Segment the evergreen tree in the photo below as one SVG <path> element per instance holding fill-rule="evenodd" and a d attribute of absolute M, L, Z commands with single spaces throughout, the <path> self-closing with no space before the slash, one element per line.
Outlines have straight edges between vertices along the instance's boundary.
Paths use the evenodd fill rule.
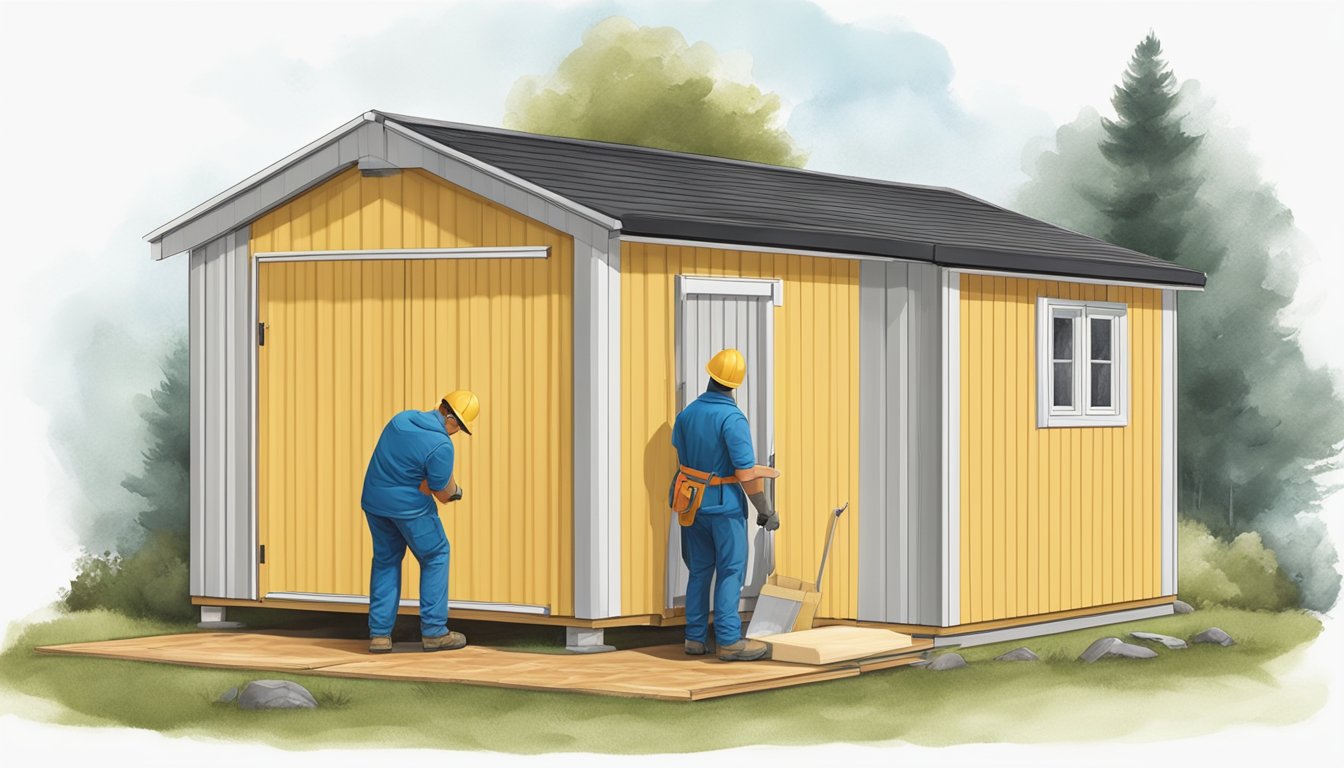
<path fill-rule="evenodd" d="M 1103 207 L 1111 220 L 1107 240 L 1131 249 L 1173 261 L 1177 260 L 1184 227 L 1184 215 L 1191 204 L 1199 181 L 1190 173 L 1189 162 L 1200 138 L 1186 134 L 1176 113 L 1177 99 L 1176 79 L 1163 60 L 1160 42 L 1151 31 L 1135 50 L 1120 85 L 1115 88 L 1111 102 L 1117 113 L 1117 120 L 1101 119 L 1107 137 L 1100 147 L 1102 155 L 1116 168 L 1115 188 Z"/>
<path fill-rule="evenodd" d="M 185 559 L 187 552 L 189 529 L 189 482 L 190 460 L 189 423 L 189 359 L 187 342 L 184 338 L 176 344 L 165 359 L 163 368 L 164 380 L 150 393 L 149 402 L 143 406 L 142 413 L 150 438 L 150 446 L 144 453 L 142 474 L 129 476 L 122 483 L 123 487 L 145 499 L 146 505 L 138 512 L 137 519 L 147 538 L 157 535 L 165 536 Z"/>
<path fill-rule="evenodd" d="M 1291 329 L 1281 325 L 1279 314 L 1290 302 L 1297 280 L 1292 254 L 1298 246 L 1290 212 L 1255 170 L 1255 160 L 1237 136 L 1190 128 L 1210 124 L 1214 109 L 1193 82 L 1180 87 L 1162 59 L 1160 43 L 1152 33 L 1138 45 L 1112 101 L 1118 117 L 1110 121 L 1089 112 L 1059 131 L 1057 151 L 1042 154 L 1019 201 L 1026 212 L 1209 273 L 1207 291 L 1180 295 L 1178 356 L 1179 468 L 1180 515 L 1198 520 L 1226 542 L 1247 531 L 1258 532 L 1300 592 L 1303 606 L 1323 610 L 1334 604 L 1340 585 L 1336 555 L 1316 513 L 1331 488 L 1317 483 L 1320 475 L 1334 466 L 1344 439 L 1344 405 L 1327 371 L 1308 367 Z"/>

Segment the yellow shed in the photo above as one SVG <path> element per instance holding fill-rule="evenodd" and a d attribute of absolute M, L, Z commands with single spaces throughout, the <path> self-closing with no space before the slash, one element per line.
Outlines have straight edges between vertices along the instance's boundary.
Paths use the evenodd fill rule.
<path fill-rule="evenodd" d="M 1203 287 L 1204 274 L 1046 224 L 957 192 L 635 147 L 533 135 L 370 111 L 147 235 L 154 259 L 189 253 L 191 373 L 191 593 L 205 621 L 220 621 L 230 605 L 365 610 L 371 546 L 358 502 L 364 469 L 383 423 L 398 410 L 432 407 L 448 389 L 472 388 L 484 403 L 477 434 L 456 440 L 464 502 L 440 510 L 451 543 L 450 606 L 454 616 L 567 626 L 570 647 L 600 645 L 605 626 L 679 624 L 685 578 L 665 494 L 676 463 L 669 432 L 677 411 L 705 387 L 704 361 L 724 345 L 744 350 L 750 371 L 738 399 L 752 426 L 759 460 L 783 472 L 771 491 L 784 523 L 773 546 L 749 523 L 751 561 L 741 608 L 749 612 L 769 568 L 801 577 L 816 572 L 829 509 L 848 501 L 822 587 L 820 622 L 873 623 L 965 645 L 1168 613 L 1175 594 L 1176 295 Z M 416 611 L 415 563 L 407 558 L 402 611 Z"/>

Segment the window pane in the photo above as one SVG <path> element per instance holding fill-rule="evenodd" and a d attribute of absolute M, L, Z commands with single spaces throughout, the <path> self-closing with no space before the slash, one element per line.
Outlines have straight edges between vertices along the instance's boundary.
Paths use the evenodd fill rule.
<path fill-rule="evenodd" d="M 1073 397 L 1072 364 L 1067 362 L 1053 364 L 1054 376 L 1053 405 L 1059 407 L 1073 407 Z"/>
<path fill-rule="evenodd" d="M 1053 359 L 1058 360 L 1073 360 L 1073 318 L 1056 316 L 1053 320 L 1053 346 L 1054 352 Z"/>
<path fill-rule="evenodd" d="M 1108 363 L 1092 363 L 1091 392 L 1091 406 L 1098 408 L 1109 408 L 1112 404 L 1112 385 L 1111 378 L 1112 364 Z"/>
<path fill-rule="evenodd" d="M 1092 318 L 1091 323 L 1091 359 L 1096 360 L 1103 360 L 1108 361 L 1112 359 L 1111 346 L 1112 332 L 1112 321 L 1108 318 Z"/>

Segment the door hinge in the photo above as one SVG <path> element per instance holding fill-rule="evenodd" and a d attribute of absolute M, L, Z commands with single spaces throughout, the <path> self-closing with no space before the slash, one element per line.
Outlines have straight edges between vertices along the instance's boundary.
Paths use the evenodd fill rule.
<path fill-rule="evenodd" d="M 266 549 L 264 544 L 259 546 L 259 564 L 266 564 Z"/>
<path fill-rule="evenodd" d="M 263 322 L 258 322 L 257 327 L 257 340 L 258 346 L 264 346 L 265 342 L 265 331 L 267 324 Z"/>

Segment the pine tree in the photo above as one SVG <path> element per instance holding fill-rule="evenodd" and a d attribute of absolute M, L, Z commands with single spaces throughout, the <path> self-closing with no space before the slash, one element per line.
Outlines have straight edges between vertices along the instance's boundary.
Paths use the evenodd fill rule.
<path fill-rule="evenodd" d="M 1182 131 L 1181 116 L 1177 114 L 1178 94 L 1175 76 L 1163 59 L 1160 42 L 1152 31 L 1136 48 L 1120 85 L 1115 88 L 1111 102 L 1117 113 L 1117 120 L 1101 118 L 1107 139 L 1100 145 L 1101 153 L 1116 169 L 1114 192 L 1103 206 L 1111 222 L 1106 239 L 1122 246 L 1172 261 L 1178 260 L 1184 229 L 1184 215 L 1191 205 L 1199 182 L 1190 169 L 1190 161 L 1201 140 Z"/>
<path fill-rule="evenodd" d="M 1292 215 L 1255 171 L 1255 160 L 1236 137 L 1187 132 L 1187 110 L 1210 114 L 1212 105 L 1192 82 L 1180 87 L 1162 57 L 1161 43 L 1151 32 L 1137 47 L 1112 101 L 1118 117 L 1111 121 L 1089 113 L 1059 131 L 1057 151 L 1041 155 L 1035 178 L 1018 200 L 1030 214 L 1079 227 L 1124 246 L 1207 272 L 1207 291 L 1180 295 L 1178 328 L 1179 514 L 1199 521 L 1225 541 L 1247 531 L 1259 532 L 1301 592 L 1302 605 L 1323 611 L 1335 602 L 1340 586 L 1335 554 L 1316 511 L 1332 488 L 1318 484 L 1319 475 L 1335 465 L 1344 436 L 1344 406 L 1326 371 L 1308 367 L 1291 329 L 1281 325 L 1278 313 L 1290 303 L 1297 277 L 1290 254 L 1295 245 Z"/>
<path fill-rule="evenodd" d="M 189 482 L 190 460 L 189 423 L 189 365 L 188 344 L 182 339 L 174 347 L 164 361 L 164 380 L 150 394 L 150 404 L 142 413 L 150 438 L 150 446 L 144 453 L 143 470 L 140 475 L 128 476 L 122 483 L 123 487 L 145 499 L 146 505 L 136 516 L 148 539 L 156 535 L 167 537 L 185 559 L 189 532 Z"/>

